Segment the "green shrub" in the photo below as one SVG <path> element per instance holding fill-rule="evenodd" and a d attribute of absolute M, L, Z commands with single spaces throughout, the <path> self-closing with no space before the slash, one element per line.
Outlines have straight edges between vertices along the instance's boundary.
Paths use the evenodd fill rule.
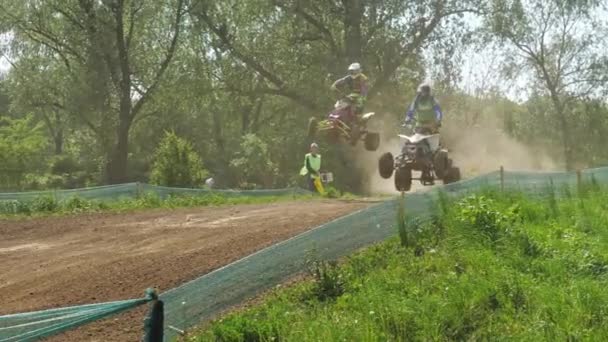
<path fill-rule="evenodd" d="M 68 154 L 63 154 L 61 155 L 55 156 L 50 160 L 49 165 L 49 169 L 51 174 L 56 175 L 73 174 L 72 173 L 80 171 L 82 169 L 74 157 Z"/>
<path fill-rule="evenodd" d="M 56 189 L 65 188 L 64 184 L 64 180 L 63 176 L 51 174 L 27 174 L 24 179 L 23 188 L 29 190 L 39 190 Z"/>
<path fill-rule="evenodd" d="M 153 166 L 150 179 L 151 183 L 164 186 L 185 187 L 199 187 L 203 185 L 207 173 L 199 155 L 195 151 L 191 143 L 184 139 L 179 137 L 173 132 L 166 132 L 155 153 Z"/>
<path fill-rule="evenodd" d="M 59 207 L 59 203 L 54 197 L 50 196 L 42 196 L 38 197 L 31 202 L 30 201 L 31 211 L 36 212 L 56 212 Z"/>
<path fill-rule="evenodd" d="M 93 201 L 83 199 L 79 197 L 71 197 L 66 201 L 62 203 L 62 208 L 67 211 L 75 213 L 86 212 L 94 210 L 100 206 Z"/>
<path fill-rule="evenodd" d="M 224 325 L 218 326 L 214 329 L 215 341 L 220 342 L 245 342 L 280 341 L 279 333 L 274 325 L 265 321 L 259 321 L 247 318 L 238 317 L 238 318 L 231 320 Z"/>
<path fill-rule="evenodd" d="M 235 158 L 230 162 L 230 166 L 234 169 L 235 173 L 239 179 L 239 185 L 250 184 L 260 185 L 264 188 L 271 188 L 278 171 L 276 164 L 272 161 L 269 149 L 267 143 L 253 134 L 246 134 L 241 142 L 239 150 Z"/>
<path fill-rule="evenodd" d="M 332 300 L 344 294 L 345 290 L 345 282 L 336 262 L 332 262 L 315 260 L 309 260 L 307 263 L 307 267 L 309 274 L 313 276 L 314 280 L 314 286 L 312 289 L 312 293 L 315 298 L 320 301 Z"/>
<path fill-rule="evenodd" d="M 331 198 L 333 199 L 342 197 L 340 191 L 331 186 L 327 186 L 326 188 L 325 186 L 325 192 L 324 196 L 327 198 Z"/>
<path fill-rule="evenodd" d="M 7 189 L 22 189 L 25 176 L 28 172 L 37 172 L 43 170 L 45 165 L 43 152 L 47 145 L 47 140 L 44 129 L 43 124 L 36 121 L 32 114 L 20 119 L 11 119 L 7 117 L 0 117 L 0 187 Z"/>
<path fill-rule="evenodd" d="M 0 214 L 10 215 L 27 214 L 31 214 L 31 208 L 27 202 L 20 201 L 14 200 L 7 201 L 0 201 Z"/>
<path fill-rule="evenodd" d="M 517 206 L 510 207 L 508 211 L 504 212 L 500 210 L 493 199 L 485 196 L 472 195 L 463 199 L 457 204 L 459 209 L 457 215 L 459 221 L 476 230 L 494 242 L 498 240 L 503 230 L 510 224 L 514 222 L 517 217 L 516 213 Z"/>

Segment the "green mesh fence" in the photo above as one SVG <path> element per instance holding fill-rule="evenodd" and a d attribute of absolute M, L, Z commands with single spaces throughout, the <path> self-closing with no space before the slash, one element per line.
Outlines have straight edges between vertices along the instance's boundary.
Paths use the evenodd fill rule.
<path fill-rule="evenodd" d="M 151 193 L 157 195 L 162 198 L 172 195 L 191 195 L 212 194 L 230 197 L 245 196 L 281 196 L 293 194 L 293 195 L 302 194 L 309 194 L 310 191 L 299 188 L 268 189 L 266 190 L 213 190 L 201 189 L 181 188 L 157 186 L 145 184 L 140 184 L 141 193 Z"/>
<path fill-rule="evenodd" d="M 137 183 L 126 183 L 128 184 L 112 185 L 86 188 L 65 190 L 33 191 L 6 193 L 0 193 L 0 201 L 22 201 L 20 202 L 30 201 L 42 197 L 52 197 L 58 200 L 65 200 L 74 197 L 94 200 L 114 200 L 122 198 L 131 198 L 137 196 Z"/>
<path fill-rule="evenodd" d="M 382 241 L 395 234 L 395 224 L 400 198 L 395 198 L 334 220 L 314 229 L 260 251 L 245 258 L 164 293 L 159 296 L 165 302 L 165 340 L 168 341 L 177 336 L 177 331 L 185 329 L 212 317 L 224 310 L 280 282 L 286 278 L 303 270 L 307 254 L 314 249 L 314 256 L 323 259 L 335 259 L 349 254 L 362 247 Z M 431 205 L 436 195 L 435 191 L 407 194 L 404 202 L 407 214 L 424 217 L 430 214 Z M 445 188 L 448 192 L 459 192 L 499 184 L 498 172 L 453 184 Z"/>
<path fill-rule="evenodd" d="M 125 184 L 104 186 L 76 189 L 64 190 L 37 191 L 0 193 L 0 201 L 18 201 L 22 202 L 31 201 L 37 198 L 44 197 L 52 197 L 59 201 L 66 200 L 75 197 L 86 199 L 103 201 L 116 200 L 127 198 L 134 198 L 143 194 L 153 194 L 165 199 L 168 195 L 200 195 L 213 194 L 225 196 L 279 196 L 295 194 L 305 194 L 310 192 L 300 188 L 289 188 L 262 190 L 217 190 L 186 188 L 165 187 L 152 185 L 141 183 L 127 183 Z"/>
<path fill-rule="evenodd" d="M 141 299 L 137 299 L 85 305 L 39 311 L 12 315 L 0 316 L 0 341 L 6 342 L 27 341 L 34 341 L 72 329 L 90 322 L 96 320 L 134 308 L 147 302 L 151 298 L 145 298 Z"/>
<path fill-rule="evenodd" d="M 303 270 L 306 257 L 310 251 L 314 251 L 314 256 L 323 259 L 335 259 L 349 254 L 362 247 L 382 241 L 396 233 L 395 226 L 397 211 L 401 199 L 397 197 L 340 218 L 260 251 L 161 294 L 160 299 L 164 301 L 164 325 L 165 341 L 171 341 L 178 333 L 215 316 L 223 311 Z M 424 192 L 408 193 L 404 199 L 406 214 L 411 216 L 428 217 L 432 214 L 433 203 L 440 190 L 451 196 L 459 196 L 486 188 L 498 188 L 522 190 L 533 196 L 546 194 L 550 183 L 556 188 L 567 187 L 572 190 L 582 183 L 591 181 L 608 184 L 608 167 L 582 171 L 579 175 L 575 172 L 557 172 L 497 171 L 451 184 L 434 188 Z M 21 329 L 19 333 L 31 332 L 29 327 L 14 320 L 13 316 L 0 317 L 0 340 L 12 337 L 11 332 Z M 144 192 L 153 188 L 161 197 L 178 192 L 188 193 L 193 190 L 144 186 Z M 47 329 L 44 319 L 37 319 L 38 325 L 30 329 Z M 73 320 L 68 327 L 72 327 L 89 321 L 77 322 Z M 293 188 L 285 191 L 294 192 Z M 22 328 L 15 328 L 16 323 Z M 112 304 L 106 303 L 100 306 Z"/>

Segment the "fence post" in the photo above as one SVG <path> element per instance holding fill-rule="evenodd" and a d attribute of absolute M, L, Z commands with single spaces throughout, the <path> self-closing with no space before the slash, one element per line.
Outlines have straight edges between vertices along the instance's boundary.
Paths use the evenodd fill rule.
<path fill-rule="evenodd" d="M 136 198 L 140 198 L 142 196 L 143 192 L 143 187 L 142 183 L 138 182 L 136 182 L 135 192 L 135 196 Z"/>
<path fill-rule="evenodd" d="M 504 168 L 501 164 L 500 169 L 500 188 L 503 193 L 504 191 Z"/>
<path fill-rule="evenodd" d="M 578 194 L 580 197 L 582 190 L 582 177 L 581 170 L 579 169 L 576 170 L 577 184 L 577 188 Z"/>
<path fill-rule="evenodd" d="M 146 296 L 152 300 L 150 305 L 150 309 L 144 320 L 144 335 L 143 342 L 163 342 L 164 328 L 164 303 L 158 299 L 158 296 L 155 290 L 151 289 L 146 289 Z"/>

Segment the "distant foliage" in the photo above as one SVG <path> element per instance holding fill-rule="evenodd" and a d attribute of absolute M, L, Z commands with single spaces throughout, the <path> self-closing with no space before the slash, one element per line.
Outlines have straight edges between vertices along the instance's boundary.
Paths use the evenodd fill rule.
<path fill-rule="evenodd" d="M 204 168 L 200 157 L 194 149 L 191 143 L 184 139 L 179 137 L 173 132 L 166 132 L 156 151 L 150 179 L 152 184 L 167 186 L 186 187 L 197 187 L 202 186 L 208 173 Z"/>
<path fill-rule="evenodd" d="M 273 180 L 278 172 L 276 164 L 272 161 L 267 143 L 257 136 L 253 134 L 246 134 L 241 141 L 240 147 L 235 159 L 232 160 L 230 164 L 235 170 L 240 180 L 241 186 L 246 188 L 258 185 L 268 188 L 273 185 Z"/>
<path fill-rule="evenodd" d="M 25 177 L 26 173 L 40 169 L 44 167 L 44 158 L 46 147 L 46 139 L 41 125 L 36 125 L 30 115 L 22 119 L 14 119 L 4 118 L 0 119 L 0 187 L 8 189 L 20 189 Z"/>

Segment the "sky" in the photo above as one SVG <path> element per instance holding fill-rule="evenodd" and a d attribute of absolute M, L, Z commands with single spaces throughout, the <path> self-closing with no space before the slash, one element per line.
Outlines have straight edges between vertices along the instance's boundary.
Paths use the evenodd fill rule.
<path fill-rule="evenodd" d="M 4 56 L 3 55 L 0 59 L 0 73 L 3 73 L 8 71 L 10 67 L 10 65 Z"/>
<path fill-rule="evenodd" d="M 0 34 L 0 74 L 7 72 L 10 68 L 10 63 L 9 65 L 8 61 L 4 55 L 5 50 L 10 38 L 8 34 Z"/>

